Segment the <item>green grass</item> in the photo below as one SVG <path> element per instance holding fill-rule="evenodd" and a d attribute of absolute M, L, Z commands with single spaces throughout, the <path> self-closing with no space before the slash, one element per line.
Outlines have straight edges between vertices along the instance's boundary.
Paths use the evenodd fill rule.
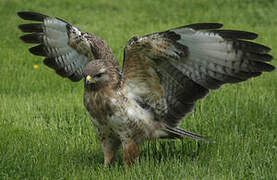
<path fill-rule="evenodd" d="M 188 139 L 181 141 L 159 141 L 148 143 L 141 147 L 141 155 L 138 162 L 132 168 L 124 169 L 120 152 L 116 164 L 109 168 L 103 168 L 103 157 L 96 139 L 92 124 L 82 104 L 83 96 L 83 82 L 73 83 L 59 77 L 51 70 L 42 64 L 42 58 L 31 55 L 27 50 L 28 46 L 20 42 L 18 38 L 21 34 L 17 28 L 18 24 L 23 22 L 16 16 L 16 12 L 24 10 L 36 11 L 65 19 L 85 31 L 92 32 L 106 40 L 119 60 L 123 58 L 123 49 L 128 40 L 135 35 L 142 35 L 191 23 L 202 22 L 220 22 L 225 24 L 225 28 L 253 31 L 261 35 L 257 41 L 272 47 L 272 55 L 277 57 L 277 23 L 276 14 L 277 2 L 273 0 L 242 1 L 238 0 L 228 1 L 219 0 L 215 1 L 201 0 L 194 1 L 168 0 L 159 1 L 141 0 L 133 1 L 123 0 L 107 1 L 109 0 L 89 1 L 43 0 L 38 1 L 22 0 L 0 0 L 0 7 L 0 43 L 0 175 L 0 179 L 277 179 L 277 174 L 277 77 L 277 72 L 267 73 L 260 77 L 241 84 L 227 85 L 219 90 L 211 92 L 208 97 L 197 103 L 194 112 L 188 115 L 181 125 L 185 129 L 203 134 L 212 138 L 217 142 L 209 144 Z M 39 69 L 35 70 L 31 67 L 35 64 L 39 64 Z"/>

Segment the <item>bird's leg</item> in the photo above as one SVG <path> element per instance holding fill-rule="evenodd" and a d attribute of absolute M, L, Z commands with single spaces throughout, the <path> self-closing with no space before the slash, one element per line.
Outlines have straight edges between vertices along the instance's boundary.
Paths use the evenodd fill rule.
<path fill-rule="evenodd" d="M 104 156 L 104 166 L 107 167 L 114 161 L 116 152 L 115 151 L 111 151 L 103 150 Z"/>
<path fill-rule="evenodd" d="M 121 142 L 112 142 L 111 140 L 109 141 L 105 140 L 107 141 L 102 142 L 101 145 L 102 151 L 104 155 L 104 166 L 107 167 L 114 161 L 116 153 L 119 147 L 120 143 Z"/>
<path fill-rule="evenodd" d="M 130 166 L 134 163 L 135 159 L 139 156 L 139 149 L 137 144 L 133 139 L 129 139 L 123 143 L 123 160 L 125 165 Z"/>

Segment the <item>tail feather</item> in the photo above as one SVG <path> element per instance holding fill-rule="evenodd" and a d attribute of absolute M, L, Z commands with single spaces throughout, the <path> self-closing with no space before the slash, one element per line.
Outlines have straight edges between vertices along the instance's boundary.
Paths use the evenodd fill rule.
<path fill-rule="evenodd" d="M 211 140 L 203 136 L 187 131 L 177 127 L 172 127 L 166 126 L 165 128 L 167 132 L 169 132 L 171 136 L 172 136 L 176 138 L 180 138 L 187 137 L 197 140 L 205 141 L 207 142 L 211 142 Z"/>

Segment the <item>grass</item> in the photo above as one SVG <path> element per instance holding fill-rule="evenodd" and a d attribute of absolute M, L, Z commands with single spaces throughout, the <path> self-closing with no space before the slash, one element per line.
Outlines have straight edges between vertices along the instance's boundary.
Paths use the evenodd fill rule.
<path fill-rule="evenodd" d="M 148 143 L 141 147 L 141 155 L 139 161 L 132 168 L 124 169 L 121 156 L 119 152 L 117 163 L 109 168 L 103 168 L 103 157 L 96 139 L 92 124 L 82 104 L 83 82 L 73 83 L 59 77 L 51 70 L 42 64 L 42 58 L 32 56 L 27 50 L 28 46 L 20 42 L 18 38 L 21 34 L 17 28 L 18 24 L 23 22 L 16 16 L 16 12 L 24 10 L 35 11 L 63 18 L 85 31 L 92 32 L 106 40 L 119 60 L 123 58 L 123 49 L 128 40 L 136 34 L 142 35 L 195 22 L 219 22 L 224 23 L 227 29 L 237 29 L 253 31 L 261 35 L 257 41 L 272 47 L 272 55 L 277 57 L 277 23 L 276 14 L 277 2 L 273 0 L 241 1 L 237 0 L 227 1 L 220 0 L 212 1 L 205 0 L 191 1 L 170 0 L 158 1 L 142 0 L 136 1 L 120 0 L 110 1 L 106 0 L 90 1 L 43 0 L 31 2 L 27 0 L 1 0 L 0 5 L 0 43 L 0 175 L 0 179 L 276 179 L 277 165 L 277 86 L 276 71 L 246 82 L 234 85 L 226 85 L 222 89 L 211 92 L 208 97 L 197 103 L 194 113 L 189 114 L 181 124 L 185 129 L 200 133 L 215 139 L 216 143 L 209 144 L 188 139 L 181 141 L 159 141 Z M 33 64 L 38 64 L 39 69 L 33 69 Z"/>

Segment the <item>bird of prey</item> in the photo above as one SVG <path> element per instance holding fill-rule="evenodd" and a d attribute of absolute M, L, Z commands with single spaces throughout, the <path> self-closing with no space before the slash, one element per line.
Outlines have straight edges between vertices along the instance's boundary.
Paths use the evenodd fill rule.
<path fill-rule="evenodd" d="M 274 58 L 268 54 L 271 48 L 249 41 L 257 38 L 257 34 L 244 31 L 219 29 L 224 25 L 217 23 L 201 23 L 187 25 L 139 37 L 131 38 L 124 49 L 123 67 L 121 67 L 105 41 L 93 34 L 83 32 L 78 28 L 59 18 L 55 18 L 35 12 L 18 12 L 19 17 L 25 20 L 30 20 L 39 22 L 19 25 L 19 29 L 27 34 L 21 36 L 21 40 L 27 43 L 34 43 L 38 45 L 29 49 L 32 54 L 46 57 L 43 62 L 61 76 L 75 82 L 84 79 L 84 104 L 92 119 L 104 156 L 104 166 L 108 165 L 114 160 L 117 150 L 122 146 L 124 164 L 131 165 L 139 154 L 139 144 L 147 140 L 162 138 L 167 138 L 171 139 L 189 137 L 200 140 L 205 140 L 205 137 L 189 132 L 178 127 L 179 123 L 193 108 L 196 101 L 207 95 L 210 90 L 217 89 L 225 83 L 237 83 L 260 75 L 264 72 L 274 71 L 274 67 L 268 63 Z"/>

